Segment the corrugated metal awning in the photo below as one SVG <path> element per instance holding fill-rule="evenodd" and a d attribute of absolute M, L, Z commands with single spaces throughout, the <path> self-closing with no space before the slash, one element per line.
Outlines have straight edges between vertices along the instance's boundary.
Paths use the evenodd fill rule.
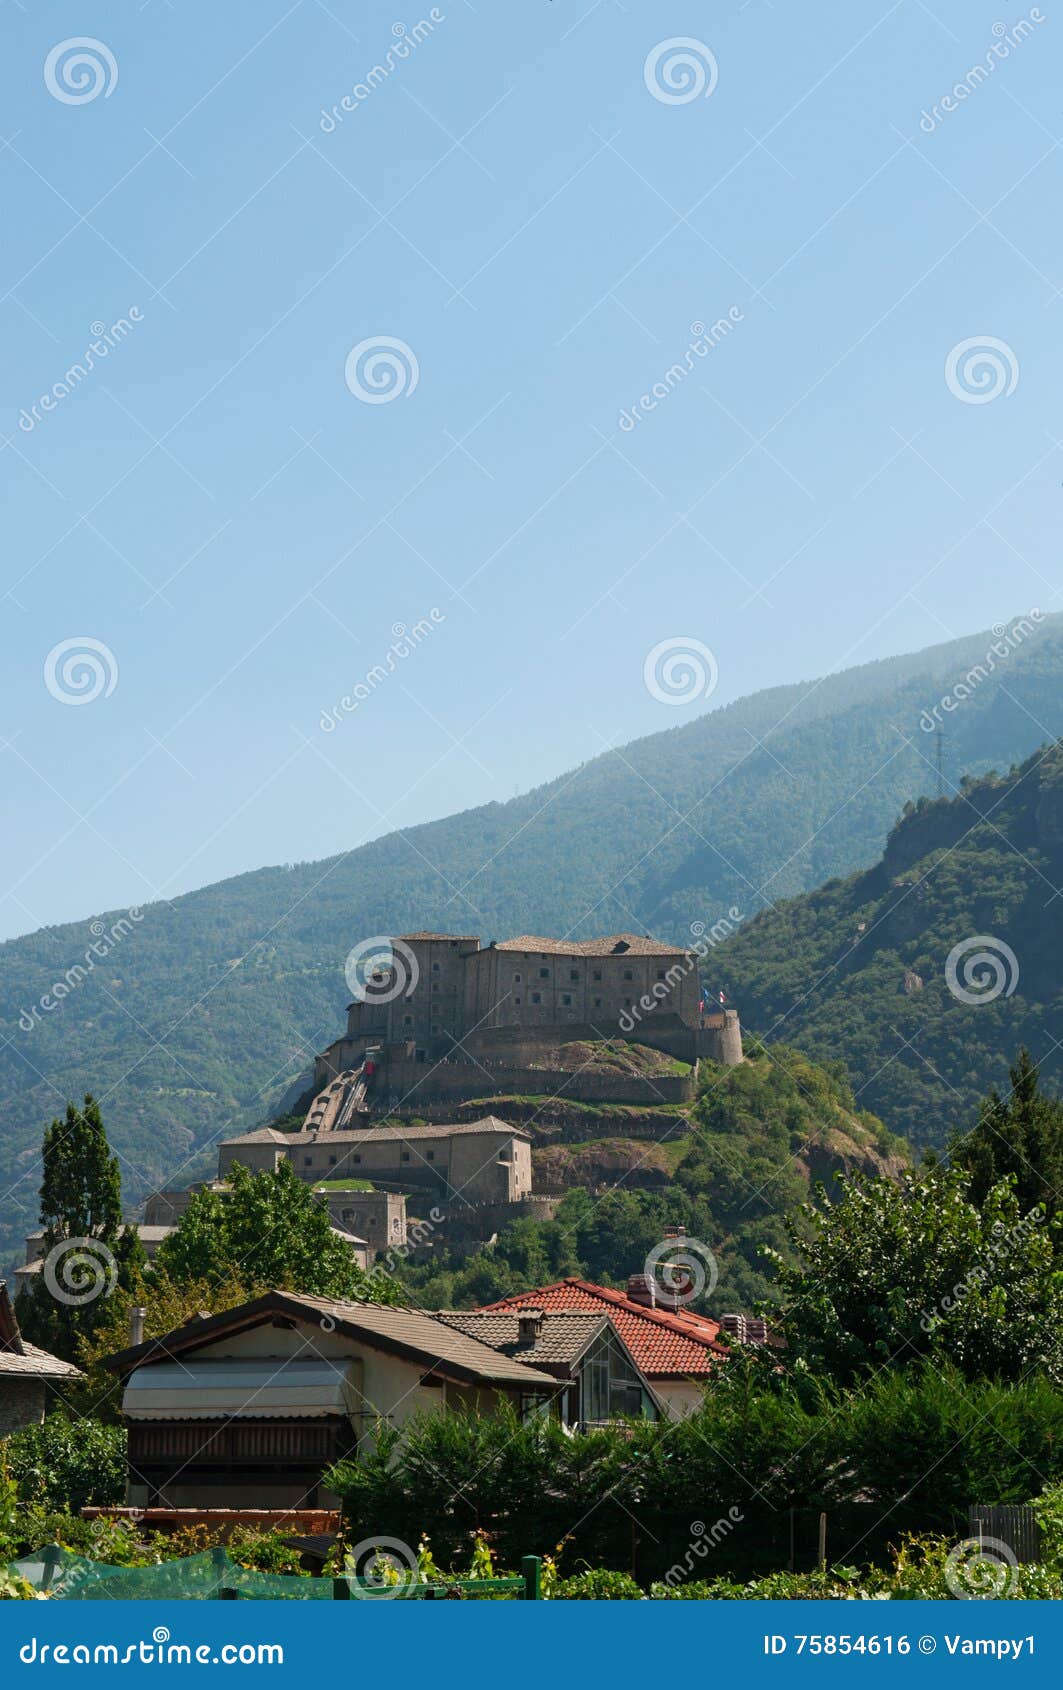
<path fill-rule="evenodd" d="M 132 1419 L 205 1419 L 233 1415 L 253 1417 L 314 1417 L 355 1414 L 363 1405 L 359 1388 L 362 1362 L 357 1359 L 335 1361 L 273 1358 L 161 1362 L 136 1369 L 128 1379 L 123 1398 L 123 1414 Z"/>

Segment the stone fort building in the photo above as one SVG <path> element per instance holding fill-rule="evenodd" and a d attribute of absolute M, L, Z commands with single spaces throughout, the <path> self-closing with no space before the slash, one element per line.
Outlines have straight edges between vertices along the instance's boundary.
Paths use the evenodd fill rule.
<path fill-rule="evenodd" d="M 727 1065 L 742 1061 L 741 1034 L 736 1011 L 703 1007 L 698 953 L 630 933 L 579 942 L 527 935 L 482 947 L 478 937 L 416 932 L 392 941 L 394 961 L 371 972 L 348 1011 L 346 1033 L 317 1058 L 315 1081 L 320 1086 L 359 1066 L 373 1048 L 403 1048 L 412 1062 L 435 1062 L 445 1059 L 541 1064 L 546 1054 L 562 1040 L 622 1038 L 660 1049 L 693 1064 L 701 1055 Z"/>

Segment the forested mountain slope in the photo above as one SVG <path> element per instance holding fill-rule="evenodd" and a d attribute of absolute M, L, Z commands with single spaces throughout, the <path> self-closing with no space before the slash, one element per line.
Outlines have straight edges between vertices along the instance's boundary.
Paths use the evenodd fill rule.
<path fill-rule="evenodd" d="M 946 774 L 1010 765 L 1047 737 L 1063 733 L 1063 618 L 1052 616 L 986 667 L 993 631 L 805 683 L 767 690 L 595 759 L 532 793 L 398 833 L 323 862 L 262 869 L 151 907 L 86 971 L 88 949 L 114 926 L 114 914 L 40 932 L 0 945 L 0 1260 L 35 1218 L 38 1150 L 43 1122 L 88 1087 L 100 1096 L 131 1200 L 161 1182 L 185 1183 L 210 1164 L 204 1147 L 233 1128 L 264 1119 L 293 1086 L 305 1084 L 312 1052 L 338 1031 L 346 998 L 344 956 L 359 938 L 423 928 L 479 933 L 485 941 L 522 932 L 591 935 L 638 925 L 678 941 L 689 940 L 691 924 L 736 908 L 747 918 L 767 900 L 790 896 L 874 861 L 905 801 L 935 789 L 934 738 L 919 721 L 975 667 L 981 676 L 947 723 Z M 35 1016 L 33 1007 L 75 966 L 85 975 L 54 1010 Z"/>
<path fill-rule="evenodd" d="M 1052 1092 L 1063 1088 L 1063 850 L 1063 746 L 1056 742 L 1041 749 L 1007 775 L 966 782 L 961 797 L 913 805 L 891 833 L 880 864 L 760 914 L 718 952 L 720 976 L 743 1008 L 744 1020 L 770 1040 L 798 1046 L 818 1059 L 844 1061 L 859 1102 L 917 1145 L 942 1145 L 951 1130 L 964 1131 L 975 1123 L 978 1099 L 992 1088 L 1008 1089 L 1008 1068 L 1021 1044 L 1027 1045 Z"/>

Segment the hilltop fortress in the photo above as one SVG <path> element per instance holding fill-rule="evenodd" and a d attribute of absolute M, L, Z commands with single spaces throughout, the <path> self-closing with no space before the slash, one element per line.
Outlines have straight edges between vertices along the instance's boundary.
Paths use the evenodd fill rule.
<path fill-rule="evenodd" d="M 369 968 L 348 1011 L 347 1031 L 316 1059 L 314 1083 L 324 1089 L 307 1118 L 306 1126 L 346 1126 L 372 1093 L 381 1102 L 423 1105 L 483 1094 L 485 1083 L 501 1092 L 536 1093 L 556 1089 L 576 1098 L 586 1091 L 560 1058 L 561 1047 L 619 1039 L 661 1051 L 694 1069 L 701 1057 L 729 1066 L 743 1061 L 738 1013 L 718 1007 L 705 1011 L 699 974 L 700 953 L 629 933 L 576 942 L 527 935 L 482 947 L 478 937 L 419 932 L 393 940 L 391 960 Z M 672 1096 L 630 1074 L 610 1086 L 610 1076 L 595 1076 L 598 1089 L 586 1101 L 685 1102 L 693 1089 Z M 545 1083 L 544 1071 L 555 1074 L 557 1088 Z"/>

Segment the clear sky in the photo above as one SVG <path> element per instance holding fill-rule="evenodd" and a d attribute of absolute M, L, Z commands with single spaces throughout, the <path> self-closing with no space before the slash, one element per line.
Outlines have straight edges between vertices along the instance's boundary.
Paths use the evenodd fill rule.
<path fill-rule="evenodd" d="M 0 185 L 3 195 L 0 497 L 4 514 L 0 743 L 6 823 L 0 838 L 3 935 L 171 894 L 265 863 L 325 856 L 385 831 L 527 789 L 587 757 L 764 686 L 920 647 L 1036 607 L 1059 609 L 1058 529 L 1063 487 L 1060 16 L 1013 0 L 681 4 L 629 0 L 446 0 L 438 7 L 317 0 L 118 0 L 109 6 L 0 0 Z M 719 675 L 715 693 L 676 707 L 644 683 L 646 653 L 671 639 L 709 647 Z M 427 629 L 389 662 L 394 627 Z M 87 638 L 97 671 L 67 665 Z M 962 349 L 991 337 L 991 364 Z M 112 345 L 85 364 L 102 324 Z"/>

